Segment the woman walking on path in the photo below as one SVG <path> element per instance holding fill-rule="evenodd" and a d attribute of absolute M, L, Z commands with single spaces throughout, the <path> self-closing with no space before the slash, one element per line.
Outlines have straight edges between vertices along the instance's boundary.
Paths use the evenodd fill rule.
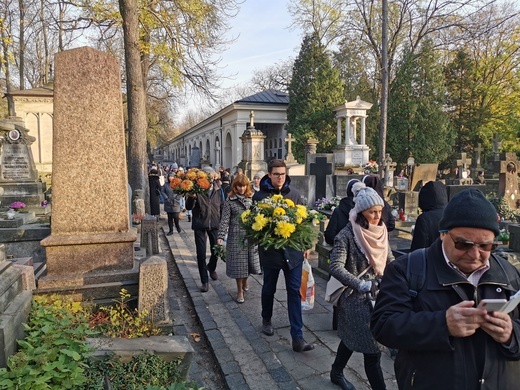
<path fill-rule="evenodd" d="M 389 246 L 387 229 L 382 220 L 384 201 L 372 188 L 366 187 L 364 183 L 354 183 L 352 190 L 354 197 L 354 206 L 349 215 L 349 222 L 337 235 L 334 240 L 334 246 L 331 252 L 330 274 L 343 283 L 347 288 L 340 298 L 338 309 L 338 334 L 341 339 L 330 375 L 332 383 L 348 390 L 355 390 L 354 386 L 344 377 L 343 371 L 354 350 L 363 353 L 365 371 L 370 384 L 373 390 L 382 390 L 386 388 L 380 364 L 381 354 L 379 345 L 372 336 L 370 329 L 370 317 L 378 286 L 388 260 Z"/>
<path fill-rule="evenodd" d="M 182 196 L 174 192 L 170 185 L 171 180 L 175 177 L 175 173 L 171 172 L 168 177 L 168 182 L 164 183 L 161 189 L 161 193 L 164 199 L 164 210 L 167 214 L 168 218 L 168 223 L 169 231 L 167 234 L 168 236 L 173 235 L 173 227 L 174 223 L 178 233 L 182 232 L 179 223 L 179 216 L 181 209 L 180 200 Z"/>
<path fill-rule="evenodd" d="M 244 303 L 244 292 L 248 290 L 248 276 L 251 274 L 260 274 L 260 266 L 257 246 L 248 246 L 244 238 L 244 232 L 240 229 L 239 220 L 241 213 L 250 208 L 252 201 L 251 197 L 252 193 L 249 180 L 245 175 L 239 174 L 232 182 L 230 191 L 223 208 L 218 234 L 218 238 L 217 243 L 221 245 L 224 241 L 227 234 L 226 253 L 226 276 L 236 279 L 237 291 L 237 303 Z"/>

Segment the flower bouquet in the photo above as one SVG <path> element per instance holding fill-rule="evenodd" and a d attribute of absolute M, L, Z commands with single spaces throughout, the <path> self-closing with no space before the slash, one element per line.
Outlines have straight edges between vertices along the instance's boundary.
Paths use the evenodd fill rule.
<path fill-rule="evenodd" d="M 378 171 L 378 164 L 373 160 L 368 160 L 370 161 L 363 165 L 362 164 L 363 171 L 364 169 L 365 174 L 376 174 Z"/>
<path fill-rule="evenodd" d="M 174 192 L 182 195 L 204 193 L 210 188 L 212 179 L 207 173 L 203 171 L 196 168 L 192 168 L 185 172 L 177 172 L 176 176 L 170 181 L 170 186 Z"/>
<path fill-rule="evenodd" d="M 221 259 L 224 262 L 226 262 L 226 248 L 224 245 L 220 244 L 216 244 L 212 247 L 213 253 L 216 257 Z"/>
<path fill-rule="evenodd" d="M 16 210 L 24 209 L 26 206 L 26 204 L 20 201 L 15 201 L 9 205 L 9 208 Z"/>
<path fill-rule="evenodd" d="M 339 205 L 341 198 L 342 197 L 334 197 L 330 199 L 330 200 L 324 197 L 315 201 L 315 207 L 319 210 L 331 210 L 333 211 Z"/>
<path fill-rule="evenodd" d="M 300 205 L 295 205 L 293 201 L 289 199 L 285 199 L 280 195 L 276 195 L 254 203 L 249 210 L 244 211 L 241 215 L 239 221 L 245 232 L 245 237 L 249 242 L 249 244 L 257 244 L 266 249 L 271 248 L 278 249 L 288 246 L 300 251 L 303 251 L 311 248 L 314 242 L 318 237 L 318 232 L 315 227 L 319 222 L 318 212 L 313 213 L 308 210 L 306 206 Z"/>

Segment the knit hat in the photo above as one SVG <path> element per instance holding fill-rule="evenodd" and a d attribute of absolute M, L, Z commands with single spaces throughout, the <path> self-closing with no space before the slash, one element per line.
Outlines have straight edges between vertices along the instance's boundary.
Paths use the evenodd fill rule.
<path fill-rule="evenodd" d="M 378 205 L 383 207 L 384 203 L 383 199 L 379 196 L 375 190 L 371 188 L 366 186 L 363 182 L 356 182 L 352 187 L 352 191 L 354 195 L 354 210 L 356 214 L 364 211 L 374 206 Z"/>
<path fill-rule="evenodd" d="M 174 162 L 171 167 L 171 169 L 178 169 L 178 164 Z"/>
<path fill-rule="evenodd" d="M 439 231 L 448 231 L 457 227 L 469 227 L 485 229 L 494 232 L 496 237 L 500 232 L 497 213 L 494 206 L 485 197 L 481 191 L 476 189 L 470 188 L 459 193 L 454 196 L 445 207 L 442 218 L 439 223 Z"/>
<path fill-rule="evenodd" d="M 262 178 L 265 176 L 265 172 L 263 171 L 260 171 L 256 172 L 254 176 L 253 177 L 253 178 L 257 178 L 257 177 L 261 179 Z"/>

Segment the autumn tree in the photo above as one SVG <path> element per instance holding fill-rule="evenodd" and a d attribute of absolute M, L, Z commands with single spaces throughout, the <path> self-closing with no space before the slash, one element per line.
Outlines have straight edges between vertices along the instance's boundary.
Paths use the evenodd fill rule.
<path fill-rule="evenodd" d="M 343 92 L 344 88 L 343 83 L 339 77 L 339 72 L 332 67 L 328 54 L 324 50 L 317 35 L 313 34 L 304 38 L 299 54 L 294 63 L 293 74 L 289 88 L 289 105 L 287 110 L 288 132 L 292 133 L 296 140 L 293 149 L 294 156 L 302 162 L 304 158 L 304 148 L 308 138 L 314 138 L 320 140 L 316 151 L 330 153 L 335 145 L 336 129 L 333 108 L 344 102 Z"/>

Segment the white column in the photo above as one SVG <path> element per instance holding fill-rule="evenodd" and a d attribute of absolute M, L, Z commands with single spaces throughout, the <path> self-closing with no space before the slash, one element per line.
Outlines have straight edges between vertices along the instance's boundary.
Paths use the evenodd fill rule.
<path fill-rule="evenodd" d="M 353 144 L 357 144 L 357 118 L 353 118 L 352 123 L 353 121 L 352 125 L 353 143 Z"/>
<path fill-rule="evenodd" d="M 350 116 L 346 116 L 345 125 L 345 144 L 348 145 L 352 145 L 350 133 Z"/>
<path fill-rule="evenodd" d="M 365 145 L 365 129 L 366 117 L 362 117 L 361 120 L 361 138 L 360 143 L 363 145 Z"/>
<path fill-rule="evenodd" d="M 338 117 L 337 120 L 337 145 L 340 145 L 341 143 L 341 122 L 342 118 L 340 117 Z"/>

